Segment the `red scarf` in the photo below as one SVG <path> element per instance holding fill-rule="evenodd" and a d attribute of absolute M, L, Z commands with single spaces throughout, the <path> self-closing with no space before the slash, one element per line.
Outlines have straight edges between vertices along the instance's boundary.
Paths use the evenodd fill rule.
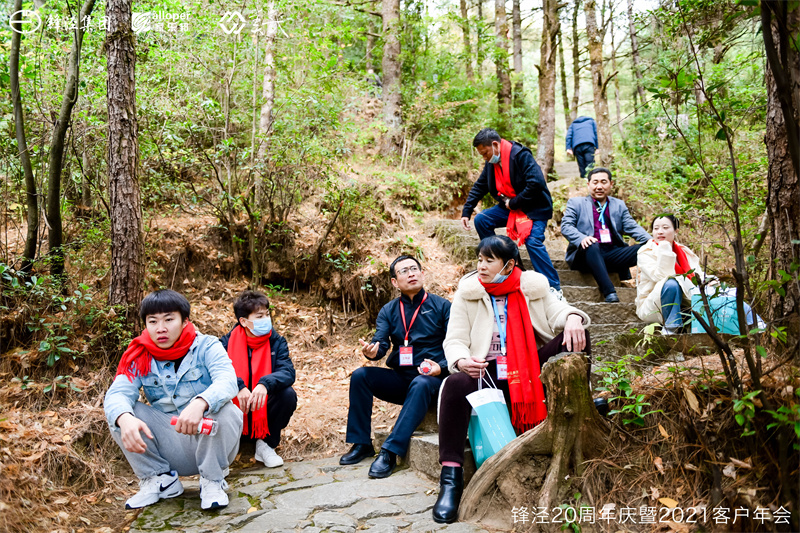
<path fill-rule="evenodd" d="M 507 330 L 508 382 L 512 407 L 512 424 L 521 433 L 534 427 L 546 418 L 547 412 L 543 387 L 540 377 L 540 367 L 535 335 L 531 320 L 527 301 L 520 288 L 520 280 L 522 271 L 515 267 L 509 277 L 501 283 L 494 284 L 481 282 L 487 293 L 493 296 L 507 295 L 507 306 L 508 314 L 506 318 Z"/>
<path fill-rule="evenodd" d="M 672 244 L 672 251 L 676 254 L 676 258 L 675 269 L 676 274 L 685 274 L 692 269 L 689 264 L 688 259 L 684 251 L 681 246 L 674 242 Z M 694 276 L 694 272 L 686 276 L 691 280 Z"/>
<path fill-rule="evenodd" d="M 152 357 L 159 361 L 169 360 L 173 361 L 185 356 L 191 347 L 197 334 L 192 322 L 188 322 L 177 341 L 169 348 L 165 349 L 159 348 L 152 339 L 146 329 L 137 337 L 133 339 L 124 353 L 119 363 L 116 375 L 124 374 L 131 381 L 137 376 L 145 376 L 150 373 Z"/>
<path fill-rule="evenodd" d="M 517 195 L 510 181 L 510 156 L 512 147 L 512 143 L 502 138 L 500 145 L 500 165 L 494 164 L 496 186 L 498 193 L 512 199 Z M 522 211 L 516 210 L 511 210 L 507 222 L 507 235 L 519 245 L 523 244 L 530 234 L 532 229 L 532 222 Z"/>
<path fill-rule="evenodd" d="M 246 387 L 252 391 L 254 384 L 257 385 L 260 378 L 272 373 L 271 348 L 270 343 L 271 333 L 258 337 L 251 337 L 246 334 L 245 328 L 240 325 L 232 331 L 229 338 L 227 351 L 235 370 L 237 377 L 243 379 Z M 250 414 L 244 413 L 243 435 L 249 435 L 248 415 L 252 415 L 252 438 L 262 439 L 269 435 L 269 430 L 267 420 L 267 404 L 265 400 L 264 407 Z M 248 348 L 252 350 L 252 356 L 248 363 Z M 232 400 L 239 407 L 238 396 Z M 252 377 L 250 372 L 252 366 Z"/>

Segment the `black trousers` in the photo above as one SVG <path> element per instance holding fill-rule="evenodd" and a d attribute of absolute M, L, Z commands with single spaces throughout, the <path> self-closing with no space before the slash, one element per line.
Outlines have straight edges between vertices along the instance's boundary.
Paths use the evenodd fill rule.
<path fill-rule="evenodd" d="M 478 380 L 460 372 L 450 376 L 445 382 L 441 393 L 439 423 L 439 437 L 440 463 L 447 461 L 463 465 L 464 459 L 464 450 L 467 437 L 467 432 L 472 408 L 466 396 L 478 389 Z M 538 349 L 540 368 L 550 358 L 567 350 L 563 345 L 563 332 Z M 503 391 L 507 406 L 511 405 L 507 380 L 497 380 L 496 361 L 490 361 L 487 369 L 498 388 Z M 588 360 L 587 374 L 590 379 L 591 370 L 591 349 L 589 333 L 586 330 L 586 346 L 584 350 Z"/>
<path fill-rule="evenodd" d="M 267 418 L 269 434 L 264 440 L 273 450 L 279 445 L 281 438 L 281 431 L 287 427 L 291 418 L 297 406 L 297 396 L 292 387 L 288 387 L 279 391 L 267 394 Z M 243 436 L 243 439 L 252 440 L 252 432 L 247 436 Z M 251 423 L 250 418 L 247 423 Z"/>
<path fill-rule="evenodd" d="M 616 292 L 615 288 L 609 277 L 609 271 L 618 273 L 621 280 L 631 279 L 630 268 L 637 264 L 637 253 L 642 244 L 630 246 L 621 245 L 612 247 L 595 243 L 584 249 L 579 246 L 570 269 L 591 273 L 595 279 L 603 296 Z"/>
<path fill-rule="evenodd" d="M 575 155 L 579 168 L 581 178 L 585 178 L 586 171 L 589 166 L 593 166 L 595 161 L 594 156 L 596 148 L 592 143 L 583 143 L 573 147 L 573 154 Z"/>
<path fill-rule="evenodd" d="M 371 444 L 371 419 L 373 403 L 373 397 L 395 404 L 403 406 L 391 433 L 384 443 L 383 448 L 398 455 L 405 456 L 411 436 L 424 418 L 429 406 L 437 397 L 442 381 L 439 377 L 421 375 L 413 376 L 399 373 L 392 369 L 375 367 L 360 367 L 351 376 L 349 396 L 350 400 L 347 425 L 346 442 L 354 444 Z"/>

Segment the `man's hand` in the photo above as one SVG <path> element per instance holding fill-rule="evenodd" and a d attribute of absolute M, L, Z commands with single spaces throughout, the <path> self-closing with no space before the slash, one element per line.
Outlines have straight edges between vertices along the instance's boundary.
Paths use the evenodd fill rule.
<path fill-rule="evenodd" d="M 583 320 L 579 315 L 571 314 L 567 318 L 565 327 L 563 333 L 563 344 L 569 352 L 582 352 L 586 346 L 586 342 L 585 331 L 583 325 Z"/>
<path fill-rule="evenodd" d="M 267 397 L 267 391 L 266 387 L 262 384 L 258 384 L 253 390 L 251 396 L 249 400 L 249 410 L 253 412 L 260 409 L 265 405 Z"/>
<path fill-rule="evenodd" d="M 137 418 L 132 413 L 124 413 L 117 418 L 117 424 L 121 431 L 122 444 L 127 451 L 140 454 L 146 451 L 147 446 L 139 433 L 143 431 L 148 438 L 153 439 L 153 434 L 145 422 Z"/>
<path fill-rule="evenodd" d="M 189 404 L 180 414 L 175 426 L 175 430 L 179 433 L 190 435 L 196 435 L 204 414 L 208 407 L 207 402 L 203 399 L 198 397 L 193 400 Z"/>
<path fill-rule="evenodd" d="M 483 360 L 474 359 L 472 356 L 467 358 L 459 359 L 456 366 L 460 371 L 467 374 L 471 377 L 476 379 L 480 378 L 481 371 L 487 367 L 488 363 Z"/>
<path fill-rule="evenodd" d="M 461 217 L 461 224 L 464 229 L 468 231 L 470 230 L 470 221 L 469 217 Z"/>
<path fill-rule="evenodd" d="M 429 359 L 424 359 L 423 361 L 428 363 L 431 367 L 429 372 L 424 375 L 419 367 L 418 370 L 421 375 L 436 376 L 441 373 L 441 368 L 439 364 Z"/>
<path fill-rule="evenodd" d="M 567 149 L 566 152 L 568 155 L 573 156 L 574 154 L 572 149 Z"/>
<path fill-rule="evenodd" d="M 247 413 L 250 411 L 249 406 L 249 402 L 252 392 L 246 387 L 239 391 L 237 396 L 239 404 L 239 406 L 243 413 Z"/>
<path fill-rule="evenodd" d="M 359 342 L 361 343 L 362 347 L 362 353 L 367 359 L 374 360 L 377 356 L 378 350 L 380 346 L 378 342 L 371 343 L 367 343 L 361 338 L 359 338 Z"/>
<path fill-rule="evenodd" d="M 586 249 L 587 248 L 598 241 L 595 237 L 591 236 L 587 236 L 581 241 L 580 245 L 582 249 Z"/>

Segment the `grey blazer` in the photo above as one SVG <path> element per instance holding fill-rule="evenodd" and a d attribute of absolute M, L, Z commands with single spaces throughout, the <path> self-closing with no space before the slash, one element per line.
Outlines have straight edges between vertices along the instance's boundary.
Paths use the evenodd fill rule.
<path fill-rule="evenodd" d="M 593 202 L 591 196 L 569 198 L 561 224 L 561 233 L 569 242 L 565 259 L 571 266 L 581 242 L 586 236 L 594 236 Z M 608 197 L 609 205 L 607 209 L 611 226 L 612 237 L 624 243 L 623 234 L 634 238 L 638 243 L 644 243 L 652 238 L 633 218 L 624 202 L 614 197 Z"/>

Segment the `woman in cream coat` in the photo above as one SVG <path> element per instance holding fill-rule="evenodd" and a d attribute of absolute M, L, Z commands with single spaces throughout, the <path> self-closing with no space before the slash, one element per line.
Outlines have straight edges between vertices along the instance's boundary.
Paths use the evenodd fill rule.
<path fill-rule="evenodd" d="M 534 272 L 523 272 L 517 245 L 506 236 L 491 236 L 482 240 L 478 248 L 479 259 L 477 272 L 470 273 L 461 280 L 451 308 L 448 329 L 443 346 L 451 376 L 445 381 L 441 392 L 439 426 L 440 462 L 442 466 L 439 497 L 433 509 L 433 519 L 440 524 L 456 520 L 463 484 L 464 449 L 471 410 L 467 395 L 477 390 L 479 377 L 486 372 L 503 392 L 511 409 L 511 420 L 519 434 L 542 422 L 546 415 L 544 392 L 539 375 L 541 367 L 550 357 L 565 351 L 583 351 L 590 357 L 589 335 L 585 330 L 590 320 L 585 313 L 569 305 L 549 290 L 549 284 L 545 276 Z"/>
<path fill-rule="evenodd" d="M 649 241 L 639 249 L 637 262 L 639 271 L 637 283 L 636 311 L 639 318 L 647 323 L 658 323 L 664 325 L 663 334 L 676 334 L 684 323 L 681 314 L 681 306 L 691 301 L 691 294 L 695 286 L 692 280 L 694 276 L 704 277 L 698 257 L 687 247 L 675 241 L 679 222 L 674 215 L 666 214 L 655 218 L 652 225 L 653 240 Z"/>

